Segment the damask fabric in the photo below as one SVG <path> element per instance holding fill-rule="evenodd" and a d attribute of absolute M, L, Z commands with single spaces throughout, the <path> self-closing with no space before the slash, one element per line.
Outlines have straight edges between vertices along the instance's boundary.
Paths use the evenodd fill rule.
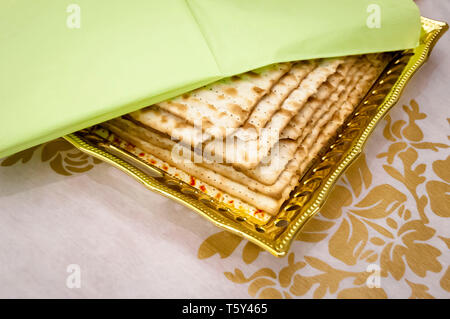
<path fill-rule="evenodd" d="M 342 176 L 324 208 L 310 222 L 294 243 L 287 257 L 277 259 L 241 238 L 220 230 L 185 207 L 149 191 L 119 171 L 80 152 L 63 140 L 59 139 L 0 160 L 0 297 L 95 297 L 266 298 L 450 298 L 450 136 L 449 92 L 447 88 L 450 78 L 449 41 L 438 42 L 430 59 L 412 80 L 400 101 L 377 128 L 358 161 Z M 423 0 L 418 2 L 424 16 L 450 21 L 450 2 Z M 79 272 L 79 285 L 70 277 Z M 373 284 L 380 287 L 369 288 Z"/>

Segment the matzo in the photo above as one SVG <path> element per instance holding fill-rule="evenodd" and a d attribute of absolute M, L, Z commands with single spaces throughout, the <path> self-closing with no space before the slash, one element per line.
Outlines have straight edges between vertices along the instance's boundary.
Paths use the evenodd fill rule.
<path fill-rule="evenodd" d="M 188 145 L 195 147 L 200 143 L 203 143 L 211 138 L 210 134 L 206 133 L 202 134 L 204 127 L 199 127 L 188 122 L 176 115 L 161 109 L 158 105 L 153 105 L 129 114 L 135 120 L 147 126 L 169 135 L 173 138 L 181 141 Z M 309 61 L 297 62 L 293 66 L 277 83 L 273 85 L 269 93 L 260 100 L 252 111 L 247 121 L 243 126 L 244 129 L 249 126 L 256 127 L 265 125 L 275 111 L 279 108 L 281 104 L 291 91 L 298 87 L 303 78 L 315 68 L 318 63 L 314 60 Z"/>
<path fill-rule="evenodd" d="M 167 101 L 156 104 L 161 108 L 184 119 L 189 123 L 203 128 L 202 130 L 214 136 L 224 136 L 230 130 L 235 129 L 244 123 L 251 111 L 258 102 L 283 75 L 290 70 L 292 63 L 278 63 L 239 75 L 224 79 L 175 98 Z"/>
<path fill-rule="evenodd" d="M 269 124 L 273 130 L 287 124 L 292 117 L 298 112 L 307 101 L 330 76 L 335 73 L 339 65 L 343 63 L 344 59 L 330 59 L 321 62 L 317 68 L 307 75 L 296 89 L 291 92 L 281 105 L 281 109 L 274 114 Z M 250 169 L 256 167 L 264 156 L 258 156 L 260 143 L 256 140 L 248 143 L 234 135 L 225 140 L 217 139 L 207 142 L 205 146 L 205 153 L 215 155 L 224 162 L 230 163 L 235 167 L 242 169 Z M 265 131 L 263 136 L 275 134 L 270 131 Z M 243 130 L 238 134 L 243 135 Z M 247 131 L 252 130 L 251 126 Z"/>

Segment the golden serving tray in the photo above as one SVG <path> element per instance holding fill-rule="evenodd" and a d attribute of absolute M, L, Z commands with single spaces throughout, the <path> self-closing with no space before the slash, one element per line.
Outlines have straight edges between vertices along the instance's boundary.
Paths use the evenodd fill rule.
<path fill-rule="evenodd" d="M 251 218 L 240 210 L 232 208 L 188 184 L 170 175 L 163 170 L 143 160 L 125 148 L 118 147 L 99 132 L 98 127 L 92 127 L 63 137 L 68 141 L 81 150 L 114 166 L 130 175 L 150 189 L 175 200 L 185 205 L 218 226 L 246 238 L 276 256 L 285 256 L 293 240 L 305 224 L 323 205 L 334 184 L 349 165 L 357 158 L 370 134 L 381 119 L 397 102 L 406 84 L 428 57 L 435 43 L 448 28 L 448 24 L 421 17 L 422 32 L 419 46 L 414 49 L 398 52 L 360 103 L 353 114 L 348 118 L 329 145 L 325 147 L 299 182 L 296 188 L 291 192 L 290 197 L 284 204 L 277 215 L 264 220 Z"/>

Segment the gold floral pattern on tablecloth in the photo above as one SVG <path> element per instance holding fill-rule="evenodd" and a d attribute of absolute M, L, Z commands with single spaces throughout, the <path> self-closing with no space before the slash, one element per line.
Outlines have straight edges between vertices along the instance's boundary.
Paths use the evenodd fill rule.
<path fill-rule="evenodd" d="M 86 154 L 77 149 L 71 144 L 63 139 L 61 138 L 55 140 L 30 148 L 7 157 L 0 162 L 0 166 L 6 167 L 18 164 L 25 164 L 31 160 L 35 154 L 40 153 L 40 161 L 47 163 L 53 171 L 61 175 L 68 176 L 78 173 L 83 173 L 90 170 L 97 164 L 103 162 Z"/>
<path fill-rule="evenodd" d="M 364 154 L 349 168 L 335 187 L 324 207 L 304 228 L 297 238 L 298 245 L 317 245 L 317 254 L 311 255 L 313 249 L 304 255 L 295 252 L 301 248 L 294 243 L 288 257 L 280 259 L 266 267 L 257 260 L 261 250 L 253 244 L 238 237 L 222 231 L 208 237 L 199 247 L 198 258 L 205 259 L 217 254 L 222 258 L 230 257 L 244 241 L 241 256 L 245 266 L 223 273 L 230 282 L 245 286 L 250 296 L 261 298 L 289 298 L 307 296 L 318 298 L 328 297 L 349 298 L 385 298 L 389 297 L 434 298 L 433 292 L 437 291 L 440 296 L 450 291 L 450 268 L 444 260 L 444 254 L 448 257 L 450 241 L 446 234 L 439 234 L 435 228 L 440 219 L 448 218 L 450 214 L 450 157 L 448 151 L 449 145 L 424 139 L 424 134 L 419 124 L 427 115 L 421 112 L 416 101 L 412 99 L 408 105 L 403 105 L 403 119 L 395 120 L 386 115 L 383 136 L 388 148 L 377 153 L 375 158 L 381 161 L 376 173 L 384 172 L 386 183 L 375 182 L 374 175 Z M 369 267 L 379 267 L 380 286 L 371 288 L 367 284 L 370 276 L 376 273 Z M 434 152 L 444 155 L 442 159 L 427 162 L 426 152 Z M 393 284 L 402 288 L 403 294 L 396 293 Z M 389 285 L 383 286 L 383 281 L 389 281 Z M 255 270 L 256 264 L 263 266 Z"/>

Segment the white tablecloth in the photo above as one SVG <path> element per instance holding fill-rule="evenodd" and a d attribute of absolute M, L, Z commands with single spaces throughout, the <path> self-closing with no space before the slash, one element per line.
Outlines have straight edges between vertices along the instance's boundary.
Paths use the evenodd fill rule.
<path fill-rule="evenodd" d="M 244 240 L 220 230 L 185 207 L 147 190 L 135 181 L 109 165 L 96 162 L 59 139 L 0 160 L 0 297 L 94 297 L 246 298 L 250 297 L 317 298 L 353 297 L 430 298 L 450 298 L 450 209 L 449 194 L 450 183 L 449 120 L 450 46 L 448 33 L 438 43 L 430 59 L 409 84 L 400 102 L 377 128 L 365 149 L 364 155 L 340 180 L 325 208 L 313 220 L 294 244 L 287 258 L 276 258 Z M 442 0 L 418 0 L 423 16 L 450 21 L 450 2 Z M 367 282 L 380 284 L 370 289 Z"/>

